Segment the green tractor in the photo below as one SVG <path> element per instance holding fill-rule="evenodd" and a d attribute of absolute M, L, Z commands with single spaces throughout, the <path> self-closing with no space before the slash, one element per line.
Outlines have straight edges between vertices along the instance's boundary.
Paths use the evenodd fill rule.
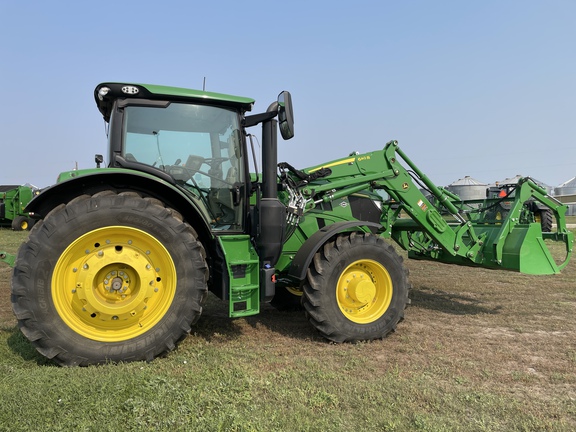
<path fill-rule="evenodd" d="M 495 219 L 504 219 L 507 213 L 510 209 L 514 200 L 515 191 L 517 187 L 517 183 L 505 183 L 487 188 L 487 196 L 490 198 L 498 198 L 497 203 L 491 210 L 492 214 Z M 552 211 L 546 206 L 537 201 L 533 200 L 525 205 L 521 217 L 525 223 L 534 222 L 540 222 L 543 232 L 553 232 L 554 216 Z"/>
<path fill-rule="evenodd" d="M 8 226 L 17 231 L 30 230 L 35 223 L 35 219 L 31 218 L 25 210 L 25 208 L 35 195 L 39 193 L 38 189 L 25 185 L 20 186 L 14 185 L 2 185 L 0 188 L 0 226 Z"/>
<path fill-rule="evenodd" d="M 107 168 L 99 168 L 105 158 L 96 155 L 97 168 L 60 174 L 59 182 L 36 197 L 27 208 L 38 220 L 27 241 L 19 249 L 14 266 L 12 284 L 12 306 L 22 332 L 43 355 L 62 365 L 88 365 L 108 362 L 151 360 L 174 349 L 198 320 L 209 291 L 229 304 L 229 317 L 256 315 L 265 301 L 279 308 L 301 305 L 311 325 L 327 340 L 338 342 L 380 339 L 392 332 L 403 317 L 410 287 L 403 261 L 389 241 L 395 241 L 413 258 L 542 274 L 557 273 L 568 263 L 574 238 L 565 226 L 565 208 L 527 178 L 520 182 L 505 219 L 494 222 L 489 214 L 498 199 L 488 199 L 472 211 L 456 196 L 435 186 L 405 155 L 394 140 L 375 152 L 352 155 L 303 170 L 277 161 L 277 129 L 285 140 L 294 135 L 292 100 L 286 91 L 262 113 L 249 115 L 253 99 L 164 86 L 106 82 L 95 87 L 95 101 L 108 126 Z M 556 218 L 556 232 L 544 234 L 537 222 L 520 220 L 519 215 L 534 200 L 549 208 Z M 249 172 L 250 163 L 256 160 L 248 129 L 259 124 L 262 129 L 262 175 Z M 565 244 L 565 257 L 557 263 L 550 254 L 548 240 Z M 434 206 L 423 193 L 422 187 L 434 196 Z M 0 254 L 0 259 L 10 263 L 11 256 Z"/>

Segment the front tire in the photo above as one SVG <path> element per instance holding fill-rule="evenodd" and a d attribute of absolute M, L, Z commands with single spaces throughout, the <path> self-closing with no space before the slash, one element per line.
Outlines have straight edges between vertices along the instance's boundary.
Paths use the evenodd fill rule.
<path fill-rule="evenodd" d="M 56 208 L 32 230 L 28 240 L 19 250 L 14 270 L 12 288 L 12 307 L 23 333 L 42 355 L 68 366 L 98 364 L 107 362 L 151 360 L 175 348 L 176 344 L 190 331 L 190 326 L 198 320 L 206 297 L 208 272 L 204 250 L 193 229 L 181 219 L 179 214 L 164 207 L 161 202 L 130 192 L 117 194 L 107 191 L 92 196 L 84 195 Z"/>
<path fill-rule="evenodd" d="M 538 210 L 536 214 L 536 222 L 540 222 L 541 226 L 542 232 L 552 232 L 554 220 L 553 212 L 549 209 L 544 209 L 542 210 Z"/>
<path fill-rule="evenodd" d="M 334 342 L 349 342 L 380 339 L 396 329 L 397 324 L 403 317 L 408 300 L 409 283 L 407 278 L 408 272 L 404 266 L 401 258 L 394 250 L 392 246 L 376 235 L 360 232 L 339 234 L 334 240 L 327 243 L 316 253 L 307 274 L 307 279 L 304 285 L 303 305 L 310 323 L 327 339 Z"/>

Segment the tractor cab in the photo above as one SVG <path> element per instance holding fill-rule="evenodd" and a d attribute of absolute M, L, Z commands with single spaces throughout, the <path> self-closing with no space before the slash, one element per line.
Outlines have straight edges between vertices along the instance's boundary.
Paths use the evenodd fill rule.
<path fill-rule="evenodd" d="M 242 120 L 244 113 L 252 107 L 253 99 L 168 87 L 114 84 L 106 83 L 98 86 L 95 91 L 95 98 L 99 109 L 109 124 L 109 167 L 127 168 L 152 174 L 184 190 L 197 203 L 212 231 L 242 231 L 246 212 L 247 168 Z"/>

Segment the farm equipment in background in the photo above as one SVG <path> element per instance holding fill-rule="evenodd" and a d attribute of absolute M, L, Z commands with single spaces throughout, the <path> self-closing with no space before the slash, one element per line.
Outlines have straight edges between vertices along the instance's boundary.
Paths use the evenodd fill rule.
<path fill-rule="evenodd" d="M 487 197 L 496 199 L 497 205 L 493 210 L 495 217 L 499 219 L 504 219 L 510 210 L 518 183 L 507 183 L 487 188 Z M 523 218 L 523 223 L 537 222 L 540 223 L 543 232 L 551 232 L 553 228 L 554 220 L 553 212 L 549 208 L 538 201 L 532 200 L 526 203 L 525 210 L 521 215 Z M 538 185 L 542 188 L 544 186 Z"/>
<path fill-rule="evenodd" d="M 0 226 L 11 226 L 14 231 L 30 230 L 35 222 L 35 219 L 30 218 L 29 214 L 24 210 L 27 205 L 37 193 L 38 189 L 25 185 L 21 186 L 15 185 L 2 185 L 0 188 Z"/>
<path fill-rule="evenodd" d="M 396 241 L 412 258 L 538 274 L 557 274 L 567 263 L 572 253 L 573 235 L 565 226 L 565 208 L 529 178 L 520 179 L 506 213 L 496 212 L 504 198 L 487 198 L 473 205 L 433 184 L 392 140 L 376 151 L 348 156 L 302 170 L 277 160 L 277 127 L 285 140 L 294 136 L 291 96 L 286 91 L 263 113 L 248 115 L 253 99 L 171 87 L 135 84 L 103 83 L 95 88 L 95 101 L 109 128 L 108 166 L 100 169 L 104 157 L 96 155 L 97 168 L 60 174 L 59 182 L 35 198 L 26 209 L 39 219 L 17 255 L 12 278 L 12 306 L 22 332 L 43 355 L 62 365 L 84 365 L 121 361 L 151 360 L 175 348 L 200 316 L 208 291 L 228 302 L 230 318 L 259 314 L 261 302 L 270 302 L 278 308 L 301 304 L 311 325 L 326 339 L 336 342 L 380 339 L 395 329 L 404 314 L 410 285 L 402 259 L 388 240 Z M 249 175 L 250 150 L 256 164 L 249 128 L 262 125 L 262 174 Z M 547 208 L 556 218 L 556 231 L 547 233 L 530 214 L 534 201 Z M 558 260 L 548 247 L 552 241 L 563 244 L 564 255 Z"/>

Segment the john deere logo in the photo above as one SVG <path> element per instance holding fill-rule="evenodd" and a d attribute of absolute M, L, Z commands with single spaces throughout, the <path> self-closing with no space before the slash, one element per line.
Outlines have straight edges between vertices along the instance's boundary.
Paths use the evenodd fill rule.
<path fill-rule="evenodd" d="M 406 190 L 407 189 L 409 188 L 409 184 L 405 182 L 405 183 L 402 184 L 402 189 Z"/>

